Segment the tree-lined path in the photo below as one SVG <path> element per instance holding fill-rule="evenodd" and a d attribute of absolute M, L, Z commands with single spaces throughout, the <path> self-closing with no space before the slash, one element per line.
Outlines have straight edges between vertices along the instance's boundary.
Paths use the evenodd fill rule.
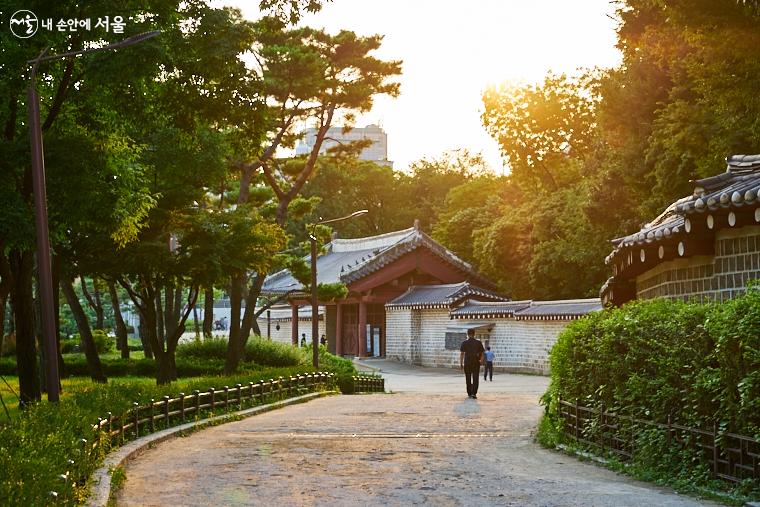
<path fill-rule="evenodd" d="M 412 368 L 385 361 L 368 363 L 381 368 L 391 395 L 332 396 L 216 427 L 157 445 L 126 466 L 127 480 L 117 499 L 119 505 L 325 505 L 334 506 L 377 505 L 389 506 L 424 505 L 452 506 L 483 505 L 685 506 L 707 505 L 544 449 L 533 443 L 531 434 L 543 408 L 537 402 L 549 379 L 541 376 L 497 375 L 492 383 L 482 384 L 478 400 L 466 399 L 462 376 L 451 370 Z"/>

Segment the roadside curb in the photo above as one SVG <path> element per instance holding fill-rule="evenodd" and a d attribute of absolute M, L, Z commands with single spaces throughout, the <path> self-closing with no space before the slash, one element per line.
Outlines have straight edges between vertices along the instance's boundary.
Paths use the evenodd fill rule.
<path fill-rule="evenodd" d="M 126 444 L 107 456 L 103 463 L 92 475 L 88 498 L 84 505 L 88 507 L 106 507 L 111 499 L 112 477 L 112 471 L 122 466 L 153 446 L 176 437 L 189 430 L 199 430 L 218 423 L 231 422 L 288 406 L 306 402 L 314 399 L 340 393 L 337 391 L 324 391 L 305 395 L 251 408 L 184 424 L 156 432 Z"/>

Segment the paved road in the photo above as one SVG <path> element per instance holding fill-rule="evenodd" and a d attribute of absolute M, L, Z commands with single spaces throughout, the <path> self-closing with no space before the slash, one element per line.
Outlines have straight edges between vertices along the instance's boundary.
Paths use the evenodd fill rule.
<path fill-rule="evenodd" d="M 465 398 L 463 377 L 452 370 L 419 369 L 379 360 L 364 363 L 382 370 L 391 395 L 334 396 L 212 428 L 158 445 L 127 466 L 127 480 L 117 499 L 118 506 L 170 505 L 385 506 L 429 505 L 440 506 L 500 505 L 529 506 L 638 506 L 643 505 L 674 506 L 711 505 L 620 476 L 608 470 L 543 449 L 532 442 L 531 434 L 542 411 L 536 402 L 548 383 L 545 377 L 501 374 L 481 386 L 478 401 Z"/>

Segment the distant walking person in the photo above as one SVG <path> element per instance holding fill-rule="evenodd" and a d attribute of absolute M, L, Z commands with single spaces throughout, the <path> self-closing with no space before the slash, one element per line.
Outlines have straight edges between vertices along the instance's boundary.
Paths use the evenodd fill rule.
<path fill-rule="evenodd" d="M 460 369 L 464 369 L 468 397 L 477 399 L 477 393 L 479 385 L 479 371 L 484 349 L 482 343 L 475 338 L 474 330 L 467 330 L 468 339 L 463 342 L 460 347 Z"/>
<path fill-rule="evenodd" d="M 301 339 L 300 346 L 302 347 L 306 347 L 307 341 L 306 342 L 306 337 L 305 333 L 303 333 Z"/>
<path fill-rule="evenodd" d="M 491 350 L 490 346 L 486 346 L 485 357 L 484 380 L 489 380 L 492 381 L 493 373 L 493 366 L 494 354 Z M 487 377 L 490 373 L 490 377 L 487 379 Z"/>

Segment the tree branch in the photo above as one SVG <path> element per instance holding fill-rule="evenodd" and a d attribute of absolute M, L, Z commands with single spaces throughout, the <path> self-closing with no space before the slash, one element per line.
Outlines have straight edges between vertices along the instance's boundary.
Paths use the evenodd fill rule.
<path fill-rule="evenodd" d="M 61 81 L 60 81 L 52 104 L 48 112 L 46 119 L 41 128 L 43 132 L 49 129 L 60 112 L 73 73 L 74 65 L 74 59 L 70 59 L 66 61 L 66 66 Z"/>

